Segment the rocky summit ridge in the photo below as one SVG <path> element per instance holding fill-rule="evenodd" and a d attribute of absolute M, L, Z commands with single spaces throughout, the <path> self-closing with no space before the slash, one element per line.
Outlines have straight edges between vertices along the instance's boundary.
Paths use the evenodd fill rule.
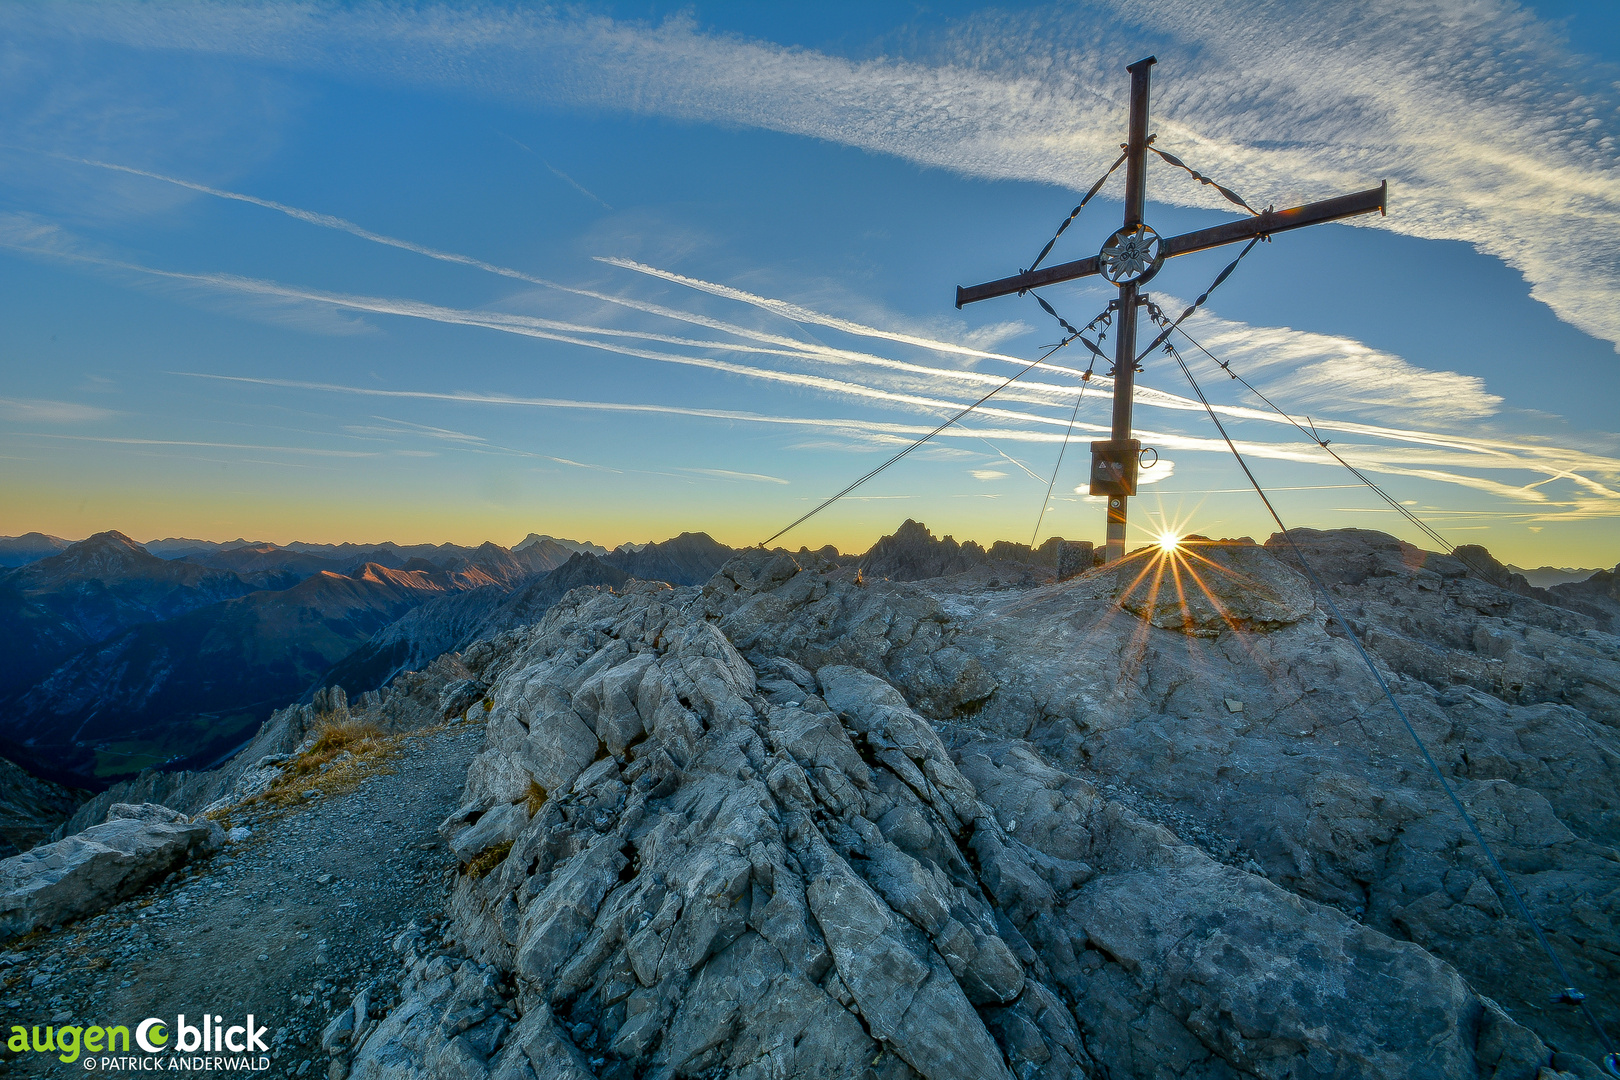
<path fill-rule="evenodd" d="M 1572 1009 L 1549 1002 L 1552 974 L 1342 631 L 1329 622 L 1290 544 L 1194 541 L 1173 558 L 1147 553 L 1061 581 L 972 572 L 900 582 L 813 552 L 741 551 L 700 587 L 627 580 L 579 587 L 551 601 L 539 621 L 517 622 L 351 703 L 336 689 L 277 715 L 226 770 L 115 797 L 227 815 L 298 760 L 323 714 L 368 716 L 390 730 L 452 718 L 484 727 L 457 806 L 437 827 L 449 860 L 441 921 L 414 921 L 392 935 L 393 958 L 326 1013 L 317 1043 L 332 1076 L 539 1080 L 592 1077 L 1474 1077 L 1522 1080 L 1599 1076 L 1600 1049 Z M 1599 1016 L 1613 1028 L 1620 1005 L 1620 640 L 1593 596 L 1562 603 L 1468 552 L 1442 557 L 1366 530 L 1298 531 L 1298 549 L 1329 588 Z M 112 812 L 107 796 L 80 811 L 86 824 Z"/>
<path fill-rule="evenodd" d="M 1376 846 L 1367 826 L 1383 817 L 1385 865 L 1357 896 L 1325 896 L 1314 866 L 1355 859 L 1306 809 L 1334 787 L 1353 798 L 1351 769 L 1377 735 L 1324 768 L 1350 731 L 1371 724 L 1372 700 L 1296 572 L 1258 545 L 1233 543 L 1201 551 L 1211 602 L 1170 627 L 1124 615 L 1121 604 L 1153 574 L 1140 560 L 1032 591 L 865 582 L 850 568 L 768 552 L 744 552 L 700 591 L 645 585 L 569 594 L 540 623 L 471 647 L 461 659 L 487 688 L 489 734 L 468 772 L 465 804 L 441 828 L 464 867 L 451 894 L 450 952 L 435 957 L 405 933 L 398 1005 L 362 1020 L 334 1047 L 356 1076 L 1333 1076 L 1536 1077 L 1543 1067 L 1583 1075 L 1596 1067 L 1523 1025 L 1546 999 L 1507 972 L 1522 956 L 1488 883 L 1412 770 L 1375 778 L 1399 811 L 1334 822 Z M 1541 835 L 1504 844 L 1521 874 L 1535 875 L 1529 849 L 1561 843 L 1596 897 L 1615 895 L 1613 847 L 1553 836 L 1533 792 L 1501 780 L 1469 792 L 1495 834 L 1540 821 Z M 1593 912 L 1608 937 L 1552 920 L 1547 889 L 1533 887 L 1562 946 L 1585 961 L 1595 989 L 1612 973 L 1614 911 Z M 1217 724 L 1251 790 L 1177 792 L 1212 780 L 1196 758 L 1219 759 Z M 1202 683 L 1154 670 L 1174 654 L 1182 670 L 1208 665 Z M 1133 765 L 1144 750 L 1164 782 L 1155 791 Z M 1302 756 L 1316 727 L 1316 760 L 1282 773 L 1281 759 Z M 1579 1032 L 1537 1024 L 1563 1048 L 1578 1046 Z M 1507 964 L 1457 966 L 1471 948 Z M 1101 737 L 1088 752 L 1079 717 Z"/>
<path fill-rule="evenodd" d="M 43 776 L 75 786 L 99 787 L 152 765 L 206 767 L 243 745 L 276 706 L 328 683 L 364 692 L 479 636 L 538 617 L 545 602 L 576 584 L 613 584 L 631 575 L 685 584 L 704 581 L 734 553 L 705 534 L 686 533 L 667 541 L 599 555 L 546 537 L 512 550 L 487 542 L 475 548 L 448 545 L 296 545 L 286 548 L 260 543 L 153 542 L 161 555 L 118 532 L 104 532 L 0 574 L 0 737 L 0 754 Z"/>

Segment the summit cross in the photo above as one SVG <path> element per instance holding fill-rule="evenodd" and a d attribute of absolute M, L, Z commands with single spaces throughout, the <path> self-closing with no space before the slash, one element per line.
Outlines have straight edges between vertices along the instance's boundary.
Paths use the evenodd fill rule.
<path fill-rule="evenodd" d="M 1126 67 L 1132 78 L 1128 135 L 1124 157 L 1126 168 L 1123 227 L 1110 236 L 1098 255 L 972 286 L 957 288 L 957 306 L 1098 274 L 1119 287 L 1118 299 L 1111 304 L 1117 317 L 1111 439 L 1092 443 L 1091 494 L 1108 498 L 1105 561 L 1112 563 L 1124 557 L 1128 501 L 1135 493 L 1141 445 L 1132 435 L 1132 412 L 1136 367 L 1137 308 L 1147 302 L 1140 288 L 1158 272 L 1166 259 L 1307 226 L 1377 211 L 1382 214 L 1386 209 L 1387 182 L 1368 190 L 1279 211 L 1267 209 L 1251 217 L 1163 239 L 1144 222 L 1150 76 L 1156 57 L 1150 56 Z"/>

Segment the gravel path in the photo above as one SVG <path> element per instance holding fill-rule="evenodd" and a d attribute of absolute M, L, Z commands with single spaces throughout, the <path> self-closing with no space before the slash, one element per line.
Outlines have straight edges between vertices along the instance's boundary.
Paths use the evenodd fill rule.
<path fill-rule="evenodd" d="M 439 918 L 454 864 L 435 828 L 458 805 L 468 764 L 483 739 L 482 725 L 465 724 L 405 738 L 401 756 L 389 762 L 394 772 L 370 777 L 348 794 L 312 799 L 296 808 L 250 824 L 253 835 L 94 919 L 18 941 L 0 959 L 1 1032 L 8 1036 L 13 1025 L 136 1025 L 147 1016 L 172 1021 L 183 1012 L 190 1024 L 207 1011 L 238 1025 L 249 1012 L 269 1031 L 271 1076 L 325 1077 L 327 1063 L 318 1038 L 332 1012 L 347 1008 L 355 992 L 398 964 L 387 944 L 391 933 L 412 919 L 422 925 Z M 69 1066 L 51 1054 L 3 1052 L 8 1074 L 64 1076 L 86 1072 L 83 1059 Z"/>

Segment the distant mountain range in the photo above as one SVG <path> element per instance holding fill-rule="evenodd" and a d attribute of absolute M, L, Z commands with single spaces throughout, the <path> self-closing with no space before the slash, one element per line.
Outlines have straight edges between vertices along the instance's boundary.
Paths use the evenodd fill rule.
<path fill-rule="evenodd" d="M 0 567 L 14 567 L 21 566 L 58 553 L 70 546 L 71 542 L 58 537 L 36 532 L 32 532 L 16 537 L 0 537 Z"/>
<path fill-rule="evenodd" d="M 319 685 L 341 685 L 351 695 L 384 685 L 400 671 L 419 669 L 445 651 L 459 650 L 474 641 L 539 620 L 551 605 L 572 589 L 584 586 L 618 587 L 629 579 L 660 580 L 675 585 L 702 584 L 736 553 L 705 534 L 684 533 L 668 541 L 627 550 L 629 545 L 601 555 L 580 551 L 551 573 L 533 575 L 509 591 L 484 590 L 430 600 L 383 630 L 328 671 Z"/>
<path fill-rule="evenodd" d="M 546 551 L 561 551 L 570 554 L 581 553 L 599 555 L 608 554 L 608 549 L 595 544 L 555 538 L 550 536 L 530 533 L 524 540 L 513 546 L 514 553 L 525 551 L 531 547 L 539 546 Z"/>
<path fill-rule="evenodd" d="M 190 539 L 165 539 L 143 545 L 147 551 L 164 559 L 229 570 L 261 583 L 263 587 L 286 587 L 318 572 L 349 574 L 368 564 L 403 570 L 460 571 L 476 566 L 502 582 L 512 582 L 528 574 L 553 569 L 581 549 L 592 548 L 603 554 L 607 549 L 531 535 L 525 542 L 510 550 L 488 541 L 476 548 L 450 544 L 401 546 L 387 541 L 376 545 L 295 543 L 281 546 L 266 542 L 234 541 L 220 544 Z"/>
<path fill-rule="evenodd" d="M 257 586 L 231 571 L 158 558 L 119 532 L 98 534 L 56 553 L 0 575 L 0 649 L 9 659 L 0 669 L 0 700 L 9 692 L 38 681 L 75 652 L 139 624 L 175 618 L 193 610 L 254 592 Z"/>
<path fill-rule="evenodd" d="M 1584 582 L 1601 570 L 1595 569 L 1543 566 L 1533 569 L 1525 569 L 1507 563 L 1507 569 L 1526 578 L 1530 585 L 1540 588 L 1548 589 L 1561 584 Z"/>
<path fill-rule="evenodd" d="M 536 621 L 566 592 L 580 586 L 618 587 L 631 578 L 701 585 L 737 552 L 702 533 L 685 533 L 667 541 L 614 548 L 532 533 L 517 545 L 275 544 L 242 539 L 223 543 L 173 538 L 141 544 L 116 531 L 73 542 L 39 533 L 0 539 L 0 753 L 36 774 L 78 788 L 98 788 L 147 767 L 204 768 L 246 742 L 273 709 L 336 684 L 355 696 L 479 639 Z M 859 567 L 866 577 L 910 580 L 974 572 L 990 587 L 1051 580 L 1064 546 L 1052 539 L 1037 549 L 1002 541 L 989 548 L 934 535 L 919 523 L 908 521 L 859 557 L 825 548 L 816 555 Z M 1620 590 L 1614 571 L 1517 570 L 1494 563 L 1506 585 L 1620 625 Z"/>
<path fill-rule="evenodd" d="M 616 588 L 630 576 L 593 554 L 575 554 L 567 563 L 553 571 L 533 576 L 512 590 L 488 589 L 431 599 L 384 628 L 328 670 L 319 682 L 319 686 L 338 685 L 355 695 L 384 685 L 401 671 L 418 670 L 446 651 L 457 650 L 478 639 L 539 619 L 556 600 L 574 587 L 599 585 Z"/>
<path fill-rule="evenodd" d="M 170 539 L 143 545 L 116 531 L 72 543 L 40 534 L 0 539 L 0 555 L 24 564 L 0 572 L 0 645 L 9 660 L 0 670 L 0 752 L 42 775 L 77 787 L 98 787 L 149 766 L 202 767 L 249 739 L 271 710 L 332 681 L 360 694 L 462 642 L 539 617 L 556 598 L 579 584 L 617 585 L 633 575 L 685 584 L 708 579 L 734 552 L 703 534 L 685 534 L 669 542 L 616 549 L 532 534 L 514 550 L 497 545 L 286 545 Z"/>

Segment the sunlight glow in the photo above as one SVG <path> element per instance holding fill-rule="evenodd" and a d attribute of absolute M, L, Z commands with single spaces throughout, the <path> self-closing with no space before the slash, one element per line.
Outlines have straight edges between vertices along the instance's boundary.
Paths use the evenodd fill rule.
<path fill-rule="evenodd" d="M 1181 537 L 1169 530 L 1157 534 L 1156 543 L 1162 552 L 1168 554 L 1174 552 L 1179 545 Z"/>

